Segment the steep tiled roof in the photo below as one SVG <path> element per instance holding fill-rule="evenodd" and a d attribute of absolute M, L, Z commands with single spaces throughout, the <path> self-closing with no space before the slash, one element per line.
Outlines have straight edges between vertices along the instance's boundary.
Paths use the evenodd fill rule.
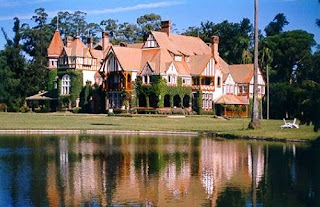
<path fill-rule="evenodd" d="M 250 83 L 251 80 L 253 76 L 253 72 L 254 66 L 253 64 L 239 64 L 237 65 L 231 65 L 229 66 L 230 70 L 230 72 L 235 82 L 240 83 Z"/>
<path fill-rule="evenodd" d="M 247 97 L 245 96 L 228 95 L 223 95 L 215 101 L 215 104 L 225 104 L 230 105 L 228 104 L 237 105 L 249 105 L 249 101 Z"/>
<path fill-rule="evenodd" d="M 220 69 L 223 74 L 223 82 L 227 79 L 229 72 L 230 74 L 230 69 L 228 64 L 227 64 L 220 56 L 217 64 L 217 67 Z"/>
<path fill-rule="evenodd" d="M 133 44 L 127 44 L 127 47 L 132 48 L 136 48 L 141 49 L 143 47 L 144 43 L 137 43 Z"/>
<path fill-rule="evenodd" d="M 171 34 L 170 37 L 165 33 L 163 32 L 159 32 L 153 31 L 152 34 L 161 48 L 165 48 L 175 55 L 182 55 L 182 54 L 187 56 L 198 55 L 211 54 L 211 48 L 206 45 L 199 37 L 186 36 L 182 35 Z"/>
<path fill-rule="evenodd" d="M 86 54 L 84 54 L 85 50 L 84 50 L 86 47 L 84 43 L 83 43 L 79 37 L 76 37 L 74 41 L 70 44 L 71 51 L 70 55 L 73 56 L 82 57 Z"/>
<path fill-rule="evenodd" d="M 140 70 L 141 52 L 141 50 L 139 49 L 123 47 L 112 47 L 113 50 L 123 70 Z"/>
<path fill-rule="evenodd" d="M 212 57 L 211 53 L 206 55 L 203 55 L 191 56 L 190 60 L 191 74 L 194 75 L 201 75 L 201 74 L 208 63 Z"/>
<path fill-rule="evenodd" d="M 56 30 L 54 34 L 50 44 L 47 51 L 48 52 L 48 56 L 58 56 L 60 55 L 62 51 L 64 46 L 60 34 L 58 30 Z"/>

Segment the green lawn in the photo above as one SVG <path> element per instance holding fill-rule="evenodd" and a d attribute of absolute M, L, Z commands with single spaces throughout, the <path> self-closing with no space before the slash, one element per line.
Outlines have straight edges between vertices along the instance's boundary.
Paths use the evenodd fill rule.
<path fill-rule="evenodd" d="M 285 139 L 306 139 L 311 140 L 320 137 L 320 132 L 316 133 L 313 132 L 313 126 L 302 126 L 298 129 L 280 129 L 280 125 L 282 124 L 282 120 L 262 120 L 262 129 L 256 130 L 248 130 L 246 129 L 250 119 L 242 119 L 236 118 L 229 120 L 224 120 L 216 119 L 211 116 L 195 116 L 183 118 L 169 118 L 165 116 L 161 116 L 157 117 L 153 116 L 139 116 L 129 117 L 100 115 L 75 114 L 59 113 L 50 113 L 46 114 L 32 113 L 20 114 L 22 113 L 0 113 L 0 130 L 15 129 L 37 129 L 42 130 L 46 129 L 50 130 L 54 129 L 67 130 L 73 129 L 88 130 L 126 130 L 175 131 L 185 131 L 208 132 L 236 135 L 239 136 L 250 136 Z"/>

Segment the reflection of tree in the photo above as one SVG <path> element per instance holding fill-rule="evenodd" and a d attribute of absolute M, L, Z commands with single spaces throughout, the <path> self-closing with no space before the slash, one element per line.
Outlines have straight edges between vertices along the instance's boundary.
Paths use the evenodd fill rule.
<path fill-rule="evenodd" d="M 232 186 L 232 187 L 227 186 L 223 192 L 221 193 L 220 194 L 217 200 L 217 207 L 242 207 L 246 205 L 246 202 L 244 196 L 244 192 L 240 189 L 236 187 Z"/>

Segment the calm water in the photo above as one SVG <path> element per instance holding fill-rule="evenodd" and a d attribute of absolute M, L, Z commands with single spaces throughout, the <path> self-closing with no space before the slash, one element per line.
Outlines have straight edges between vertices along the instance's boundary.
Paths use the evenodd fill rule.
<path fill-rule="evenodd" d="M 320 206 L 320 159 L 319 144 L 307 145 L 281 144 L 218 140 L 197 137 L 153 136 L 109 135 L 111 136 L 0 136 L 0 206 L 20 206 L 24 207 L 35 206 L 161 206 L 217 206 L 222 207 L 242 206 L 299 207 L 306 206 L 315 207 Z"/>

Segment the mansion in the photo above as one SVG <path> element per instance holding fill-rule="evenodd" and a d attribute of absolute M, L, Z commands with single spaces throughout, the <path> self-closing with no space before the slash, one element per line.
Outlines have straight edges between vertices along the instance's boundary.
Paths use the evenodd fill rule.
<path fill-rule="evenodd" d="M 49 63 L 48 68 L 52 71 L 56 71 L 56 76 L 53 80 L 54 89 L 58 90 L 59 100 L 70 96 L 69 108 L 82 107 L 84 103 L 89 104 L 92 112 L 104 112 L 110 109 L 120 111 L 124 110 L 129 111 L 142 112 L 147 110 L 164 111 L 179 109 L 198 112 L 203 111 L 214 112 L 219 115 L 231 115 L 248 116 L 248 107 L 253 94 L 253 64 L 228 65 L 219 55 L 219 37 L 213 36 L 211 43 L 205 43 L 199 37 L 171 34 L 171 21 L 163 21 L 161 31 L 152 31 L 144 43 L 112 45 L 106 32 L 102 32 L 102 41 L 94 46 L 92 38 L 88 38 L 87 45 L 83 43 L 79 37 L 73 38 L 67 37 L 65 45 L 57 29 L 54 34 L 48 50 Z M 265 82 L 262 74 L 259 68 L 258 75 L 259 99 L 262 99 L 265 93 Z M 86 87 L 102 90 L 100 93 L 89 93 L 82 99 Z M 95 109 L 100 106 L 100 110 Z"/>

